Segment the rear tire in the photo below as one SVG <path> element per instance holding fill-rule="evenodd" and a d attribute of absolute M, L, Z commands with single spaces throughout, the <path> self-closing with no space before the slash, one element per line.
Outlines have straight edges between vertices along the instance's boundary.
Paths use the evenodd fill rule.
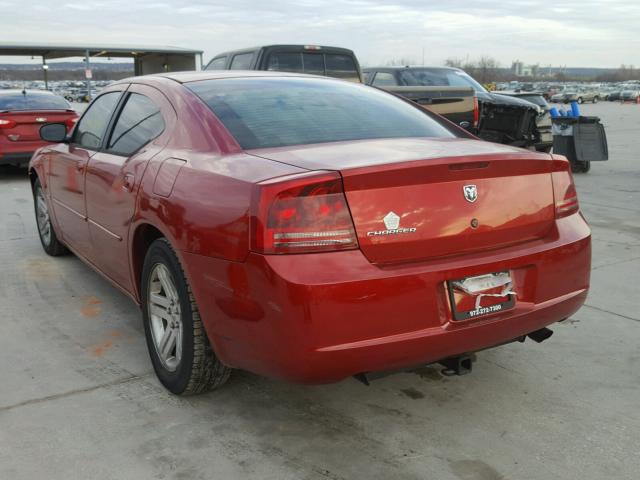
<path fill-rule="evenodd" d="M 599 99 L 598 97 L 594 97 L 593 102 L 594 104 L 598 103 Z"/>
<path fill-rule="evenodd" d="M 39 237 L 43 248 L 46 253 L 51 256 L 60 256 L 68 253 L 67 249 L 64 245 L 58 238 L 52 224 L 47 201 L 40 180 L 36 178 L 33 189 L 35 214 Z"/>
<path fill-rule="evenodd" d="M 231 370 L 220 362 L 213 351 L 204 328 L 194 297 L 176 254 L 166 239 L 160 238 L 152 243 L 147 253 L 143 266 L 141 290 L 143 320 L 148 349 L 154 369 L 160 382 L 171 392 L 177 395 L 188 395 L 202 393 L 220 387 L 228 380 Z"/>
<path fill-rule="evenodd" d="M 577 99 L 577 103 L 580 104 L 584 103 L 583 102 L 583 98 L 581 97 L 580 97 Z"/>
<path fill-rule="evenodd" d="M 590 171 L 591 163 L 590 161 L 585 161 L 583 162 L 572 162 L 571 164 L 571 168 L 573 173 L 587 173 Z"/>

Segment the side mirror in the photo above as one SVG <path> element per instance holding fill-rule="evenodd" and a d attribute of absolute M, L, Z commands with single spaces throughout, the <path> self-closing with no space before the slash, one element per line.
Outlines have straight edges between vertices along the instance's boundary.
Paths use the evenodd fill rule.
<path fill-rule="evenodd" d="M 41 139 L 49 142 L 58 143 L 64 142 L 67 138 L 67 126 L 63 123 L 50 123 L 42 126 L 39 131 Z"/>

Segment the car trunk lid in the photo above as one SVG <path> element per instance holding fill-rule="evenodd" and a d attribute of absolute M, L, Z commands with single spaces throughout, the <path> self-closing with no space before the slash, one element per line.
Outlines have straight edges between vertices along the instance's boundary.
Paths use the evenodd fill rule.
<path fill-rule="evenodd" d="M 310 169 L 338 170 L 343 178 L 345 193 L 357 233 L 360 248 L 371 262 L 380 264 L 413 261 L 498 248 L 541 238 L 550 232 L 555 218 L 553 191 L 550 172 L 554 166 L 550 156 L 480 141 L 460 139 L 399 139 L 366 141 L 253 151 L 256 155 Z"/>

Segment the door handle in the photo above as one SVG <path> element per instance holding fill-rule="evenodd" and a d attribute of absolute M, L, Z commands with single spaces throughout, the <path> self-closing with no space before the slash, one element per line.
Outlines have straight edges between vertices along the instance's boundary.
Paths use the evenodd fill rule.
<path fill-rule="evenodd" d="M 133 190 L 135 179 L 134 175 L 130 173 L 128 173 L 124 175 L 123 180 L 123 187 L 122 185 L 123 190 L 130 192 Z"/>

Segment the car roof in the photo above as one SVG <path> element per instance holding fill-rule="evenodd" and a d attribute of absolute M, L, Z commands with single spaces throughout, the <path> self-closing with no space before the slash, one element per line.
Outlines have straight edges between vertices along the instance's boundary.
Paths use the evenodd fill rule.
<path fill-rule="evenodd" d="M 417 69 L 434 69 L 443 70 L 462 71 L 461 69 L 453 67 L 443 66 L 380 66 L 378 67 L 370 67 L 362 68 L 363 71 L 374 70 L 396 70 Z"/>
<path fill-rule="evenodd" d="M 343 53 L 354 54 L 352 50 L 342 47 L 338 47 L 322 45 L 298 44 L 271 44 L 267 45 L 263 45 L 222 52 L 218 53 L 212 58 L 215 59 L 225 56 L 253 52 L 260 50 L 276 49 L 281 50 L 285 50 L 289 49 L 296 50 L 308 50 L 309 52 L 318 53 L 326 52 L 333 53 Z"/>
<path fill-rule="evenodd" d="M 126 78 L 110 85 L 114 85 L 124 83 L 132 83 L 132 82 L 148 80 L 155 78 L 163 78 L 172 80 L 179 83 L 187 83 L 196 81 L 222 79 L 237 78 L 268 77 L 272 78 L 285 77 L 295 77 L 324 79 L 328 81 L 340 80 L 334 78 L 300 73 L 275 71 L 243 70 L 204 70 L 202 71 L 190 71 L 166 73 Z"/>

